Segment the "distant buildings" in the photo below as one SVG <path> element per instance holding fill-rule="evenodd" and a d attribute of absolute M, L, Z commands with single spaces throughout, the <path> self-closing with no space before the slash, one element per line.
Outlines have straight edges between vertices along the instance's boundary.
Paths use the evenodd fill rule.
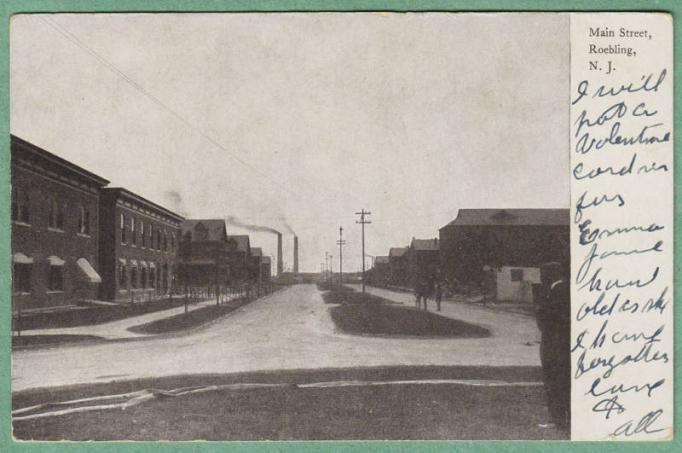
<path fill-rule="evenodd" d="M 413 238 L 405 254 L 407 260 L 411 284 L 413 286 L 421 279 L 423 280 L 434 279 L 439 270 L 440 264 L 439 243 L 437 238 L 429 239 L 419 239 Z"/>
<path fill-rule="evenodd" d="M 230 235 L 228 238 L 228 242 L 229 260 L 232 271 L 232 278 L 238 281 L 255 281 L 255 277 L 251 259 L 251 252 L 250 239 L 248 235 Z"/>
<path fill-rule="evenodd" d="M 409 247 L 394 247 L 389 249 L 389 276 L 388 281 L 389 285 L 398 286 L 408 286 L 410 283 L 409 268 L 408 260 L 406 254 Z"/>
<path fill-rule="evenodd" d="M 13 312 L 60 309 L 98 299 L 123 303 L 148 301 L 181 290 L 180 275 L 194 285 L 226 285 L 238 282 L 255 282 L 270 280 L 270 257 L 251 255 L 250 238 L 246 235 L 228 236 L 224 221 L 219 219 L 189 220 L 124 188 L 108 188 L 108 181 L 12 134 L 11 141 L 12 296 Z"/>
<path fill-rule="evenodd" d="M 569 236 L 569 226 L 570 214 L 568 209 L 462 209 L 454 220 L 439 230 L 439 238 L 427 239 L 413 239 L 408 247 L 398 247 L 390 248 L 388 257 L 377 257 L 374 266 L 366 277 L 369 284 L 402 288 L 414 288 L 419 279 L 440 279 L 451 288 L 466 287 L 478 289 L 500 301 L 533 302 L 533 285 L 540 283 L 540 265 L 545 262 L 556 261 L 568 264 L 570 255 Z"/>

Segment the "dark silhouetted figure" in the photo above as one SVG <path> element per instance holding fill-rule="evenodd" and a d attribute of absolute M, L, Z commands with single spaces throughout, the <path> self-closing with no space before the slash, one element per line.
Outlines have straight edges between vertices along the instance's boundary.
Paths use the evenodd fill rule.
<path fill-rule="evenodd" d="M 567 265 L 554 262 L 541 265 L 541 277 L 542 287 L 538 295 L 536 316 L 541 335 L 540 353 L 543 372 L 543 377 L 551 423 L 561 430 L 568 430 L 570 426 L 570 396 L 571 380 L 570 337 L 570 287 L 568 277 Z"/>

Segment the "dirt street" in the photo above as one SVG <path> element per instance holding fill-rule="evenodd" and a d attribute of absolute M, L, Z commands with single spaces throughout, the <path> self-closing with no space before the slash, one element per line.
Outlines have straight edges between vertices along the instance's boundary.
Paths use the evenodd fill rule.
<path fill-rule="evenodd" d="M 398 365 L 448 365 L 539 366 L 538 333 L 534 320 L 520 315 L 493 312 L 460 304 L 444 304 L 442 314 L 486 327 L 492 332 L 492 337 L 479 339 L 445 339 L 383 338 L 348 335 L 336 332 L 328 311 L 330 306 L 323 303 L 320 293 L 314 285 L 298 285 L 275 293 L 245 306 L 206 328 L 174 337 L 83 345 L 70 345 L 43 349 L 14 351 L 12 384 L 15 391 L 32 388 L 139 378 L 202 373 L 229 373 L 245 371 Z M 381 296 L 411 304 L 411 295 L 375 289 Z"/>

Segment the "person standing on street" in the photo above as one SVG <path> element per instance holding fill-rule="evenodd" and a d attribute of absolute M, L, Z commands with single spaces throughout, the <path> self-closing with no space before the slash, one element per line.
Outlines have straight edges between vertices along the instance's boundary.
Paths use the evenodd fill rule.
<path fill-rule="evenodd" d="M 570 287 L 568 277 L 568 266 L 556 262 L 552 262 L 541 265 L 541 279 L 542 289 L 538 295 L 536 317 L 541 334 L 540 355 L 543 371 L 543 378 L 551 423 L 540 425 L 547 428 L 554 427 L 564 430 L 570 430 L 570 407 L 571 369 L 570 346 Z"/>

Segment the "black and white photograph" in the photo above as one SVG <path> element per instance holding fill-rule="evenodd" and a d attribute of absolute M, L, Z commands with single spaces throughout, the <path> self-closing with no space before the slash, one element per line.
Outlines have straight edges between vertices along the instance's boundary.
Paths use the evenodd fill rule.
<path fill-rule="evenodd" d="M 11 239 L 12 266 L 12 434 L 17 441 L 515 440 L 571 438 L 571 343 L 570 42 L 568 13 L 296 13 L 210 13 L 18 14 L 10 23 Z"/>

